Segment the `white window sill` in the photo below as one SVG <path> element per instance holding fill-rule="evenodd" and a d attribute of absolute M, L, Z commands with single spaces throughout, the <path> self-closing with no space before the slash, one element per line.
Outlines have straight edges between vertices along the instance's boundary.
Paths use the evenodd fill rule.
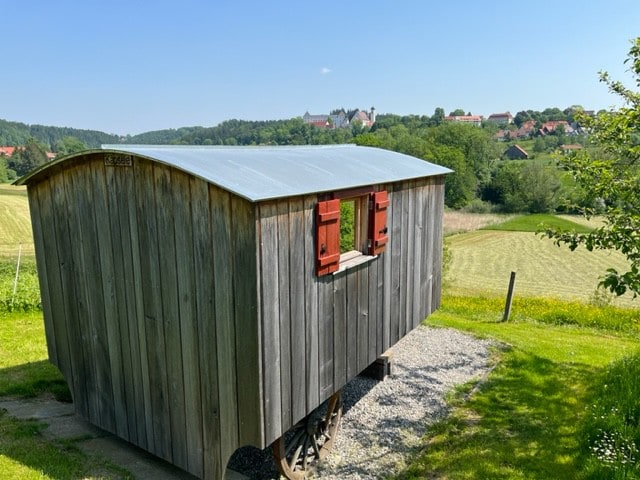
<path fill-rule="evenodd" d="M 339 269 L 332 274 L 335 275 L 342 272 L 354 267 L 368 262 L 378 257 L 376 255 L 372 256 L 370 255 L 366 255 L 359 251 L 355 250 L 344 253 L 340 256 L 340 260 Z"/>

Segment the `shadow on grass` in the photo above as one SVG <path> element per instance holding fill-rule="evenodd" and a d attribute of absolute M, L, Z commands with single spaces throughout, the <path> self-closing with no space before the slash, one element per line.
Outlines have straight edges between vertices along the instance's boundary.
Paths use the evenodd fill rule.
<path fill-rule="evenodd" d="M 84 455 L 74 447 L 56 442 L 49 442 L 39 434 L 47 425 L 35 420 L 25 420 L 12 418 L 7 415 L 5 410 L 0 410 L 0 455 L 10 460 L 5 469 L 6 478 L 49 478 L 59 480 L 70 480 L 84 477 Z"/>
<path fill-rule="evenodd" d="M 67 385 L 62 375 L 56 367 L 46 360 L 43 360 L 0 369 L 0 397 L 12 396 L 11 397 L 31 398 L 47 394 L 53 395 L 57 401 L 69 402 L 73 401 Z"/>
<path fill-rule="evenodd" d="M 598 369 L 576 364 L 558 364 L 525 352 L 513 350 L 504 354 L 503 360 L 486 383 L 465 403 L 460 402 L 452 415 L 432 428 L 427 437 L 427 446 L 414 462 L 398 478 L 404 479 L 425 478 L 490 478 L 494 479 L 533 478 L 558 479 L 577 478 L 580 470 L 578 428 L 584 416 L 584 403 L 587 387 Z"/>
<path fill-rule="evenodd" d="M 32 419 L 18 419 L 10 417 L 5 410 L 0 409 L 0 455 L 8 459 L 9 463 L 5 469 L 5 474 L 10 478 L 38 478 L 43 477 L 61 480 L 82 478 L 84 469 L 84 455 L 73 446 L 47 440 L 40 435 L 41 431 L 47 427 L 46 423 Z M 71 401 L 71 396 L 65 381 L 57 368 L 45 360 L 0 369 L 0 398 L 31 398 L 39 396 L 53 396 L 60 401 Z"/>

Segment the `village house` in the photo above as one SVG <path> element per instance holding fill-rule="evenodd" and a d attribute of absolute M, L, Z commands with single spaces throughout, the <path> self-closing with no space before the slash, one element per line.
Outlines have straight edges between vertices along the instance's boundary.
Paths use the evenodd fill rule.
<path fill-rule="evenodd" d="M 521 159 L 529 159 L 529 154 L 523 148 L 516 144 L 509 147 L 502 155 L 512 160 Z"/>
<path fill-rule="evenodd" d="M 564 154 L 568 154 L 582 149 L 583 147 L 582 145 L 578 144 L 563 144 L 559 146 L 559 150 Z"/>
<path fill-rule="evenodd" d="M 8 157 L 12 156 L 16 149 L 16 147 L 10 146 L 0 146 L 0 157 Z"/>
<path fill-rule="evenodd" d="M 504 113 L 495 113 L 490 115 L 486 120 L 493 123 L 498 124 L 508 125 L 513 123 L 513 116 L 508 111 Z"/>
<path fill-rule="evenodd" d="M 494 136 L 495 139 L 499 141 L 506 141 L 516 139 L 524 139 L 529 138 L 533 135 L 535 128 L 535 120 L 528 120 L 522 124 L 520 128 L 516 130 L 512 130 L 502 129 L 497 132 Z"/>
<path fill-rule="evenodd" d="M 327 115 L 323 114 L 317 115 L 313 115 L 306 111 L 302 118 L 306 124 L 314 125 L 319 128 L 347 128 L 355 122 L 359 122 L 364 127 L 370 128 L 375 123 L 376 118 L 375 108 L 373 106 L 369 112 L 357 109 L 353 111 L 351 117 L 348 117 L 346 112 L 342 109 L 334 113 Z"/>
<path fill-rule="evenodd" d="M 564 133 L 567 135 L 575 135 L 576 133 L 575 129 L 565 120 L 558 120 L 554 121 L 548 121 L 543 123 L 538 131 L 538 135 L 545 136 L 554 132 L 561 125 L 564 129 Z"/>
<path fill-rule="evenodd" d="M 307 110 L 303 116 L 303 121 L 307 124 L 313 125 L 319 128 L 327 128 L 330 126 L 329 119 L 329 115 L 311 115 Z"/>
<path fill-rule="evenodd" d="M 471 124 L 477 126 L 482 126 L 483 117 L 480 115 L 457 115 L 451 116 L 445 116 L 444 119 L 445 121 L 456 122 L 466 123 Z"/>

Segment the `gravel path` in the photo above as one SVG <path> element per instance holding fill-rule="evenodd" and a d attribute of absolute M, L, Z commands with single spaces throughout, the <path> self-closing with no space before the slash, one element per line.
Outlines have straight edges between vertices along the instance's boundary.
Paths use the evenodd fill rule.
<path fill-rule="evenodd" d="M 454 330 L 419 327 L 406 336 L 393 347 L 392 375 L 382 382 L 358 376 L 343 389 L 344 411 L 342 425 L 331 454 L 321 463 L 314 478 L 325 480 L 346 480 L 379 479 L 401 470 L 420 448 L 420 439 L 430 425 L 447 414 L 445 394 L 457 385 L 479 378 L 489 370 L 488 362 L 490 341 L 477 339 Z M 273 468 L 269 450 L 245 449 L 233 458 L 229 466 L 254 480 L 270 480 L 280 478 Z"/>

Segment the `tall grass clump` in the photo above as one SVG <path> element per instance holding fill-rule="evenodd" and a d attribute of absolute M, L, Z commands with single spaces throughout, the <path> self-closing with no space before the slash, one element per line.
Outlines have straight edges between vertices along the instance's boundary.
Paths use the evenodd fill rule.
<path fill-rule="evenodd" d="M 23 312 L 41 309 L 40 293 L 35 258 L 31 257 L 23 257 L 20 263 L 20 267 L 17 284 L 15 283 L 16 275 L 17 260 L 0 257 L 0 312 L 25 311 Z M 16 288 L 14 296 L 14 284 Z"/>
<path fill-rule="evenodd" d="M 640 444 L 640 351 L 609 365 L 593 388 L 581 436 L 583 440 L 582 451 L 585 458 L 585 479 L 603 479 L 640 479 L 640 455 L 638 451 Z"/>

